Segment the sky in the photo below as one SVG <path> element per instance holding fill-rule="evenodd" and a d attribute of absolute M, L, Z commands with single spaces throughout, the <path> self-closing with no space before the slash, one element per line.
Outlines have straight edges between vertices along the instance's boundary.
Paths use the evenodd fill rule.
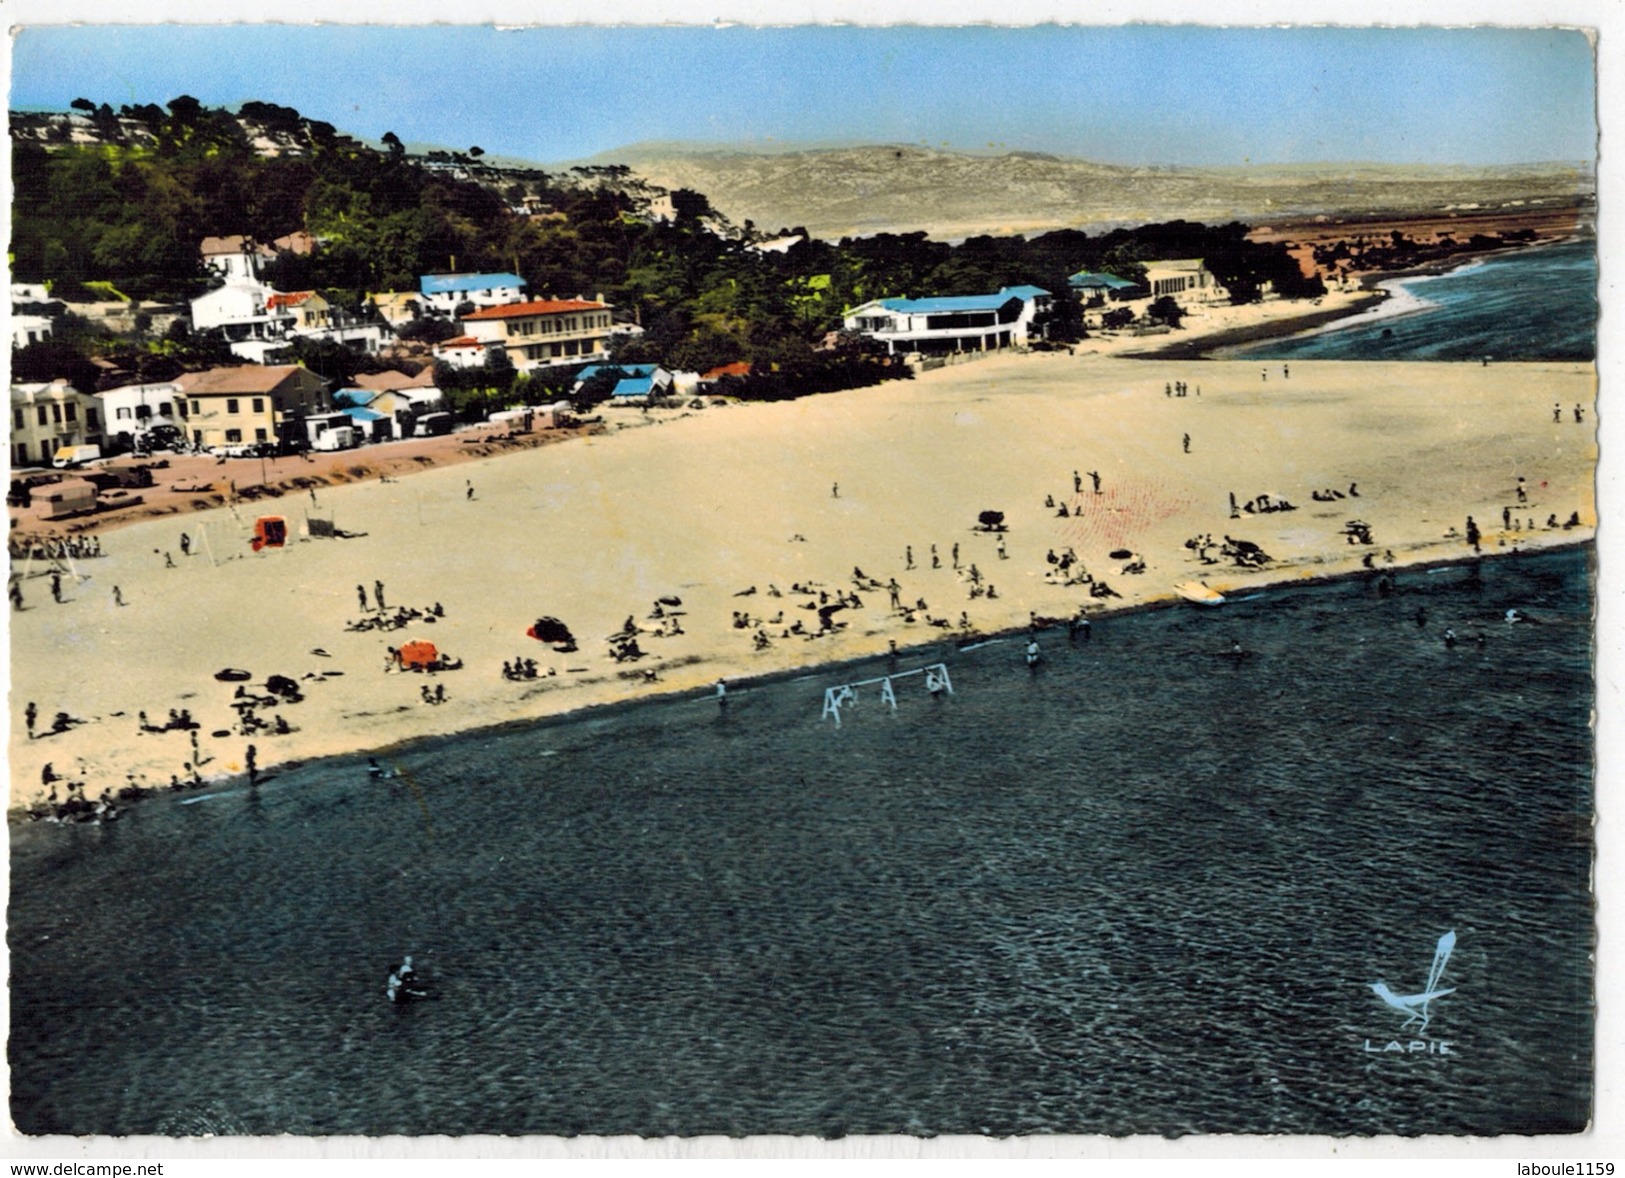
<path fill-rule="evenodd" d="M 1579 31 L 1535 28 L 1215 28 L 1192 25 L 985 27 L 560 27 L 301 25 L 21 25 L 13 32 L 11 108 L 63 110 L 78 97 L 112 104 L 163 103 L 184 92 L 214 107 L 255 99 L 288 105 L 370 141 L 391 130 L 406 141 L 551 163 L 585 158 L 644 140 L 680 140 L 758 147 L 786 143 L 911 143 L 961 150 L 1038 150 L 1117 164 L 1237 165 L 1356 161 L 1480 165 L 1596 159 L 1593 47 Z"/>

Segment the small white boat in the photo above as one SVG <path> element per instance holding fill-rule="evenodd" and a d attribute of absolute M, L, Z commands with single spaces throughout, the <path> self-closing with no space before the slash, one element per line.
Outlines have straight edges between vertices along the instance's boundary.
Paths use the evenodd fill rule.
<path fill-rule="evenodd" d="M 1174 585 L 1174 590 L 1178 595 L 1188 601 L 1205 606 L 1215 606 L 1222 605 L 1226 599 L 1221 593 L 1197 581 L 1189 581 Z"/>

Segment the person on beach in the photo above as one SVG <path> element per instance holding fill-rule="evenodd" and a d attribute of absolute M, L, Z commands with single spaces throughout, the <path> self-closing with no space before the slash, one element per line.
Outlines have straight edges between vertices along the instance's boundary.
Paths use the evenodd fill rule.
<path fill-rule="evenodd" d="M 952 545 L 951 556 L 952 565 L 953 569 L 958 570 L 960 566 L 960 547 L 957 541 Z"/>
<path fill-rule="evenodd" d="M 189 535 L 185 532 L 180 533 L 179 546 L 183 553 L 183 557 L 190 555 L 191 542 Z"/>
<path fill-rule="evenodd" d="M 715 697 L 720 709 L 726 709 L 727 705 L 727 687 L 724 679 L 718 679 L 715 685 Z"/>
<path fill-rule="evenodd" d="M 1583 422 L 1583 414 L 1582 407 L 1578 404 L 1576 404 L 1573 410 L 1574 420 L 1577 424 Z"/>
<path fill-rule="evenodd" d="M 1187 432 L 1183 436 L 1183 452 L 1187 454 L 1190 453 L 1191 437 Z"/>
<path fill-rule="evenodd" d="M 359 606 L 362 611 L 366 611 L 368 607 L 366 591 L 363 585 L 357 585 L 357 590 Z"/>
<path fill-rule="evenodd" d="M 34 739 L 34 730 L 36 725 L 38 714 L 37 704 L 33 701 L 28 701 L 25 711 L 25 719 L 28 736 L 30 740 Z"/>
<path fill-rule="evenodd" d="M 1101 478 L 1099 472 L 1091 470 L 1088 474 L 1092 481 L 1094 494 L 1101 494 Z"/>
<path fill-rule="evenodd" d="M 905 547 L 905 566 L 906 570 L 912 570 L 914 567 L 914 562 L 911 545 Z"/>
<path fill-rule="evenodd" d="M 1519 504 L 1526 504 L 1527 500 L 1526 479 L 1522 476 L 1518 476 L 1516 490 L 1516 499 Z"/>
<path fill-rule="evenodd" d="M 1503 507 L 1503 527 L 1507 530 L 1511 530 L 1513 526 L 1510 507 Z"/>
<path fill-rule="evenodd" d="M 177 567 L 173 561 L 171 553 L 166 550 L 164 553 L 165 567 L 171 569 Z"/>
<path fill-rule="evenodd" d="M 996 547 L 997 553 L 999 559 L 1008 559 L 1004 537 L 1000 536 L 997 541 Z"/>
<path fill-rule="evenodd" d="M 473 500 L 474 496 L 474 489 L 472 486 L 471 480 L 465 480 L 465 499 L 469 501 Z"/>
<path fill-rule="evenodd" d="M 380 611 L 386 609 L 383 583 L 379 580 L 375 580 L 374 587 L 374 594 L 377 606 Z"/>
<path fill-rule="evenodd" d="M 1554 403 L 1553 414 L 1553 423 L 1561 422 L 1562 416 L 1562 412 L 1560 403 Z"/>
<path fill-rule="evenodd" d="M 1171 397 L 1173 393 L 1172 383 L 1165 383 L 1165 396 Z"/>
<path fill-rule="evenodd" d="M 1465 541 L 1477 553 L 1481 551 L 1480 543 L 1481 534 L 1473 517 L 1469 515 L 1466 520 L 1465 529 Z"/>
<path fill-rule="evenodd" d="M 839 486 L 838 482 L 832 483 L 832 498 L 839 498 Z"/>
<path fill-rule="evenodd" d="M 50 583 L 53 600 L 58 604 L 62 603 L 61 585 L 62 581 L 60 572 L 52 572 Z"/>
<path fill-rule="evenodd" d="M 251 785 L 257 784 L 258 777 L 257 750 L 255 745 L 248 744 L 245 751 L 245 760 L 248 777 Z"/>
<path fill-rule="evenodd" d="M 1267 369 L 1261 369 L 1261 381 L 1266 383 L 1268 378 Z"/>
<path fill-rule="evenodd" d="M 19 611 L 23 610 L 24 606 L 22 593 L 19 581 L 13 580 L 8 587 L 8 595 L 13 609 Z"/>
<path fill-rule="evenodd" d="M 1025 659 L 1027 664 L 1030 669 L 1036 669 L 1041 657 L 1041 653 L 1039 644 L 1036 639 L 1030 639 L 1025 652 Z"/>
<path fill-rule="evenodd" d="M 1073 474 L 1074 489 L 1075 493 L 1081 493 L 1081 475 L 1079 471 L 1075 470 Z"/>
<path fill-rule="evenodd" d="M 936 545 L 932 544 L 930 547 L 931 565 L 932 569 L 941 569 L 940 560 Z"/>
<path fill-rule="evenodd" d="M 112 589 L 112 594 L 115 606 L 120 607 L 124 606 L 124 602 L 122 592 L 120 586 L 114 585 Z"/>
<path fill-rule="evenodd" d="M 1283 379 L 1289 378 L 1289 367 L 1287 364 L 1283 364 Z"/>

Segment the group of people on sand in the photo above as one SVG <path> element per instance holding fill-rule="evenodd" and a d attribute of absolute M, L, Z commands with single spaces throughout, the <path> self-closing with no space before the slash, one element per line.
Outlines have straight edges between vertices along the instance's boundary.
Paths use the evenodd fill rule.
<path fill-rule="evenodd" d="M 505 661 L 502 666 L 502 676 L 505 680 L 516 681 L 529 680 L 556 675 L 556 670 L 550 667 L 543 673 L 535 659 L 521 656 L 511 662 Z"/>
<path fill-rule="evenodd" d="M 1165 382 L 1165 396 L 1177 398 L 1182 398 L 1188 396 L 1190 389 L 1188 383 L 1181 381 Z M 1195 395 L 1200 397 L 1200 388 L 1198 384 L 1195 389 Z"/>
<path fill-rule="evenodd" d="M 349 632 L 360 632 L 374 630 L 391 631 L 401 629 L 413 623 L 432 624 L 445 616 L 444 608 L 438 601 L 429 606 L 422 608 L 398 607 L 392 612 L 378 611 L 346 624 L 345 630 Z"/>
<path fill-rule="evenodd" d="M 98 534 L 45 536 L 13 535 L 8 542 L 9 555 L 15 560 L 37 559 L 45 560 L 82 559 L 101 557 L 103 553 L 101 538 Z"/>

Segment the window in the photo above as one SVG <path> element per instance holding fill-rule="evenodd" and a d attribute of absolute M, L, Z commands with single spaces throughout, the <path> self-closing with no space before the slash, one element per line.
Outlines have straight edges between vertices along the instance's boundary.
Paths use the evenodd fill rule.
<path fill-rule="evenodd" d="M 201 413 L 200 401 L 197 399 L 192 399 L 190 403 L 191 407 L 191 414 L 196 415 Z"/>
<path fill-rule="evenodd" d="M 226 404 L 226 412 L 231 415 L 236 415 L 239 411 L 239 400 L 235 398 L 228 398 Z"/>
<path fill-rule="evenodd" d="M 267 431 L 263 428 L 255 428 L 255 438 L 256 442 L 264 442 L 268 440 Z"/>
<path fill-rule="evenodd" d="M 194 445 L 202 446 L 202 435 L 201 430 L 193 430 L 192 437 Z"/>
<path fill-rule="evenodd" d="M 60 402 L 55 402 L 51 404 L 52 418 L 55 423 L 61 423 L 63 419 L 62 416 L 62 406 Z"/>
<path fill-rule="evenodd" d="M 159 403 L 158 410 L 159 415 L 164 416 L 168 416 L 172 415 L 173 410 L 171 402 L 164 401 Z"/>
<path fill-rule="evenodd" d="M 227 443 L 240 443 L 242 440 L 242 431 L 239 429 L 227 429 L 225 432 L 225 439 Z"/>
<path fill-rule="evenodd" d="M 44 404 L 37 406 L 37 425 L 44 426 L 49 424 L 49 420 L 48 409 Z"/>
<path fill-rule="evenodd" d="M 86 426 L 88 431 L 94 432 L 99 430 L 99 417 L 97 409 L 93 408 L 87 408 L 86 413 Z"/>
<path fill-rule="evenodd" d="M 256 414 L 264 412 L 264 398 L 252 398 L 252 411 Z"/>
<path fill-rule="evenodd" d="M 132 416 L 132 410 L 127 407 L 119 407 L 115 409 L 115 420 L 129 420 Z"/>
<path fill-rule="evenodd" d="M 45 440 L 40 443 L 41 463 L 48 463 L 52 460 L 53 454 L 53 442 L 50 440 Z"/>
<path fill-rule="evenodd" d="M 65 404 L 66 420 L 71 423 L 77 421 L 77 405 L 71 401 Z"/>
<path fill-rule="evenodd" d="M 22 408 L 14 408 L 14 429 L 19 430 L 24 429 L 25 420 Z"/>

